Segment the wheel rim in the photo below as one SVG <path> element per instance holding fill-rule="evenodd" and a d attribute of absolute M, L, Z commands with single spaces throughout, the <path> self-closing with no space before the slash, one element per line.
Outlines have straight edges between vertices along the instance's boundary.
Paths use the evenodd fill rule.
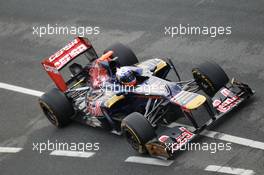
<path fill-rule="evenodd" d="M 139 151 L 140 144 L 137 139 L 136 136 L 127 129 L 125 131 L 125 135 L 128 142 L 132 147 L 134 149 L 138 151 Z"/>
<path fill-rule="evenodd" d="M 193 73 L 194 78 L 198 84 L 208 95 L 212 95 L 214 91 L 214 89 L 207 83 L 208 82 L 203 79 L 205 78 L 202 78 L 199 74 L 195 73 L 194 75 Z"/>
<path fill-rule="evenodd" d="M 53 125 L 58 126 L 58 121 L 52 110 L 45 104 L 42 102 L 41 101 L 40 105 L 45 115 L 48 119 Z"/>

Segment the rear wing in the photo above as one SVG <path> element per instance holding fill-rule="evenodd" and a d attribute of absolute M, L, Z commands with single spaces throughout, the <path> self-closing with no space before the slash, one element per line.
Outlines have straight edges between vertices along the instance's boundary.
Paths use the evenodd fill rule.
<path fill-rule="evenodd" d="M 77 37 L 72 41 L 64 47 L 48 58 L 44 59 L 41 63 L 43 66 L 45 70 L 58 88 L 63 92 L 68 89 L 66 81 L 63 78 L 59 71 L 78 56 L 88 50 L 92 51 L 96 58 L 92 58 L 94 59 L 98 58 L 98 57 L 92 45 L 88 39 L 86 38 L 81 37 Z"/>

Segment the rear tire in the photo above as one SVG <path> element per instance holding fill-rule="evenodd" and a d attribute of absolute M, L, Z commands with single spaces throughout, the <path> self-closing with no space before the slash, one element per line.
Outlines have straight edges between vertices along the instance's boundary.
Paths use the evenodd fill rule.
<path fill-rule="evenodd" d="M 61 91 L 56 88 L 54 88 L 44 94 L 39 98 L 39 103 L 41 108 L 45 115 L 51 123 L 57 127 L 63 127 L 67 125 L 71 122 L 71 118 L 74 114 L 75 112 L 73 107 L 71 103 L 65 95 Z"/>
<path fill-rule="evenodd" d="M 118 57 L 117 61 L 120 67 L 125 66 L 130 66 L 139 62 L 136 56 L 132 50 L 128 47 L 120 43 L 117 43 L 112 45 L 106 49 L 105 49 L 104 53 L 105 53 L 109 51 L 113 51 L 113 58 L 116 57 Z"/>
<path fill-rule="evenodd" d="M 123 119 L 121 126 L 122 128 L 123 133 L 125 136 L 128 142 L 132 147 L 134 149 L 140 153 L 142 154 L 147 153 L 147 148 L 146 150 L 145 144 L 156 136 L 154 128 L 152 126 L 146 118 L 141 114 L 137 112 L 133 112 Z"/>
<path fill-rule="evenodd" d="M 226 85 L 229 81 L 229 79 L 226 73 L 225 72 L 217 63 L 207 61 L 203 63 L 192 69 L 192 73 L 195 80 L 200 87 L 206 94 L 210 96 L 214 96 L 217 91 Z"/>

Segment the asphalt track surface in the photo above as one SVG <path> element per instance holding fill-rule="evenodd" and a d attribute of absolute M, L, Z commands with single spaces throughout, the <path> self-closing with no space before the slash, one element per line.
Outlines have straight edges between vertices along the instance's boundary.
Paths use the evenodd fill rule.
<path fill-rule="evenodd" d="M 43 91 L 50 89 L 53 85 L 41 66 L 40 61 L 65 45 L 74 36 L 56 35 L 40 37 L 32 34 L 32 26 L 52 24 L 88 26 L 100 26 L 100 34 L 88 36 L 98 51 L 102 53 L 103 49 L 115 42 L 122 42 L 130 46 L 137 54 L 140 60 L 152 57 L 171 57 L 177 68 L 184 78 L 191 78 L 191 67 L 203 59 L 211 59 L 219 63 L 226 71 L 230 75 L 250 84 L 256 91 L 256 95 L 240 108 L 213 126 L 210 130 L 256 141 L 264 142 L 264 118 L 263 114 L 264 94 L 263 90 L 264 86 L 264 39 L 263 35 L 264 27 L 264 2 L 260 0 L 253 1 L 243 0 L 177 0 L 149 1 L 143 0 L 139 2 L 119 0 L 64 1 L 60 0 L 56 1 L 11 0 L 0 2 L 0 82 L 36 90 Z M 75 123 L 64 129 L 57 129 L 50 124 L 41 112 L 37 102 L 37 97 L 0 88 L 0 144 L 4 153 L 0 153 L 0 175 L 57 174 L 71 175 L 76 174 L 89 174 L 93 175 L 102 174 L 167 174 L 197 175 L 230 173 L 245 174 L 264 174 L 264 150 L 233 143 L 231 151 L 221 151 L 213 154 L 207 151 L 187 151 L 179 153 L 175 160 L 167 166 L 147 165 L 146 164 L 125 162 L 129 156 L 139 156 L 132 150 L 128 146 L 124 139 L 101 130 L 88 127 Z M 73 157 L 50 155 L 50 151 L 46 151 L 41 154 L 32 150 L 32 144 L 36 142 L 48 142 L 46 140 L 66 142 L 100 142 L 100 150 L 93 155 L 85 157 Z M 172 38 L 164 34 L 164 26 L 176 26 L 180 24 L 186 24 L 204 26 L 232 26 L 232 35 L 213 38 L 206 36 L 176 36 Z M 202 143 L 225 142 L 221 140 L 202 136 L 196 141 Z M 2 147 L 14 147 L 23 149 L 15 153 L 6 153 Z M 219 172 L 208 171 L 211 169 L 219 169 Z M 238 169 L 231 169 L 227 167 L 240 168 Z"/>

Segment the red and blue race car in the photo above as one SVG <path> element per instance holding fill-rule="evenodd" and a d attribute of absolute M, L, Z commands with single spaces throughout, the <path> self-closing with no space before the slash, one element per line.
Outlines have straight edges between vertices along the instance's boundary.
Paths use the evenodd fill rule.
<path fill-rule="evenodd" d="M 247 84 L 234 79 L 230 80 L 222 68 L 217 64 L 213 62 L 205 62 L 197 66 L 192 69 L 193 79 L 182 81 L 175 67 L 170 59 L 155 58 L 139 62 L 132 50 L 121 44 L 115 44 L 106 49 L 103 54 L 99 58 L 91 43 L 87 38 L 78 37 L 50 57 L 43 60 L 42 65 L 57 87 L 54 88 L 42 95 L 39 99 L 39 103 L 45 115 L 54 126 L 63 127 L 75 120 L 94 127 L 101 127 L 119 135 L 123 134 L 131 146 L 140 153 L 147 153 L 153 156 L 168 158 L 173 158 L 178 150 L 184 145 L 191 141 L 196 136 L 207 127 L 232 110 L 255 93 Z M 173 126 L 170 124 L 177 119 L 178 114 L 167 116 L 167 112 L 171 107 L 179 109 L 190 122 L 193 126 L 193 131 L 183 126 Z M 204 108 L 208 114 L 208 119 L 204 124 L 199 124 L 192 113 L 200 108 Z M 167 76 L 172 70 L 178 78 L 176 82 L 168 80 Z"/>

